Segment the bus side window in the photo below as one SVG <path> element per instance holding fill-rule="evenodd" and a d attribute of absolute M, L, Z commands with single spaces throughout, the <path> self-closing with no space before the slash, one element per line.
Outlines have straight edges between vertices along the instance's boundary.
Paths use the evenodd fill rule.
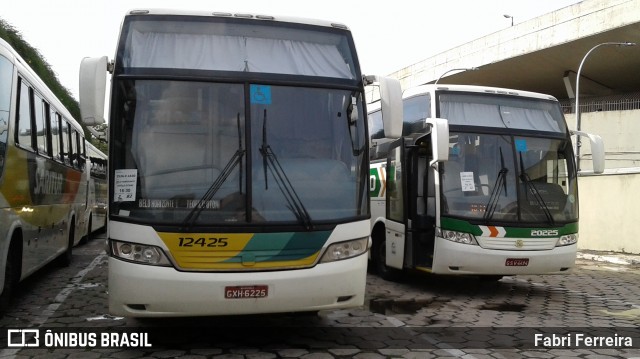
<path fill-rule="evenodd" d="M 33 106 L 34 112 L 34 116 L 36 128 L 35 135 L 36 133 L 36 140 L 37 150 L 40 155 L 49 156 L 49 151 L 48 147 L 45 108 L 48 107 L 47 105 L 40 95 L 34 92 L 33 98 L 34 102 Z"/>
<path fill-rule="evenodd" d="M 17 117 L 18 127 L 17 125 L 16 143 L 22 148 L 34 151 L 32 136 L 31 112 L 30 97 L 30 88 L 20 77 L 20 82 L 18 94 L 18 99 L 19 103 Z"/>
<path fill-rule="evenodd" d="M 56 109 L 51 108 L 49 119 L 49 131 L 51 135 L 51 146 L 52 150 L 51 154 L 54 159 L 58 161 L 62 161 L 60 150 L 60 115 L 54 110 Z"/>
<path fill-rule="evenodd" d="M 71 165 L 76 168 L 78 167 L 78 156 L 77 139 L 77 135 L 76 131 L 72 128 L 70 126 L 69 130 L 70 154 Z"/>
<path fill-rule="evenodd" d="M 70 147 L 69 138 L 70 140 L 69 131 L 69 126 L 66 120 L 62 118 L 61 123 L 61 153 L 64 163 L 71 166 L 70 153 Z"/>
<path fill-rule="evenodd" d="M 86 158 L 87 160 L 86 151 L 85 138 L 80 134 L 82 133 L 78 133 L 79 147 L 79 154 L 78 158 L 79 164 L 80 169 L 84 170 L 86 165 Z"/>

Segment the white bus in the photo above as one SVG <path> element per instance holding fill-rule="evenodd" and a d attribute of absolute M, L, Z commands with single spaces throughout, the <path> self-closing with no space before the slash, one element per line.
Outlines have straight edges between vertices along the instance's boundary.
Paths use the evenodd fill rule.
<path fill-rule="evenodd" d="M 366 110 L 363 98 L 365 81 L 382 81 L 390 109 L 401 110 L 401 93 L 398 81 L 361 75 L 352 35 L 345 25 L 321 21 L 278 18 L 269 15 L 133 10 L 124 17 L 115 59 L 111 64 L 105 57 L 82 60 L 81 71 L 81 108 L 83 120 L 90 126 L 102 122 L 106 69 L 111 72 L 111 99 L 109 119 L 109 213 L 107 234 L 109 246 L 109 306 L 111 314 L 134 317 L 191 316 L 310 311 L 363 305 L 369 241 L 368 155 Z"/>
<path fill-rule="evenodd" d="M 89 168 L 88 206 L 91 210 L 88 225 L 88 233 L 100 232 L 106 230 L 108 198 L 108 191 L 107 172 L 108 160 L 107 156 L 94 145 L 87 141 L 86 144 L 87 164 Z"/>
<path fill-rule="evenodd" d="M 485 279 L 498 279 L 505 275 L 557 273 L 564 273 L 573 267 L 576 258 L 578 234 L 578 199 L 577 176 L 571 136 L 557 100 L 549 95 L 507 89 L 457 85 L 422 85 L 403 92 L 403 128 L 401 137 L 385 136 L 374 104 L 370 106 L 371 154 L 370 192 L 372 203 L 372 265 L 383 278 L 392 280 L 408 269 L 448 275 L 483 275 Z M 598 136 L 588 135 L 592 141 L 594 171 L 601 172 L 604 168 L 604 152 L 602 142 Z"/>
<path fill-rule="evenodd" d="M 0 290 L 0 309 L 5 310 L 9 304 L 12 291 L 18 282 L 56 258 L 63 264 L 70 264 L 73 246 L 89 233 L 88 223 L 93 211 L 87 206 L 88 196 L 87 188 L 89 182 L 83 130 L 67 110 L 35 73 L 8 43 L 0 39 Z"/>

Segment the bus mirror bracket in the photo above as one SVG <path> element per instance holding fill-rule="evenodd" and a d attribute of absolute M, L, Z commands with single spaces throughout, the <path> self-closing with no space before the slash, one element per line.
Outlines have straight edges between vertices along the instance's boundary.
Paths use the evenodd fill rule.
<path fill-rule="evenodd" d="M 97 58 L 84 58 L 81 62 L 79 76 L 79 102 L 82 122 L 88 126 L 95 126 L 105 123 L 104 112 L 106 90 L 106 73 L 109 66 L 107 56 Z"/>
<path fill-rule="evenodd" d="M 449 153 L 449 131 L 448 120 L 440 118 L 429 118 L 425 121 L 431 128 L 431 138 L 433 159 L 429 164 L 434 167 L 436 163 L 447 161 Z"/>
<path fill-rule="evenodd" d="M 382 115 L 384 134 L 385 138 L 396 139 L 402 136 L 403 115 L 402 96 L 402 91 L 400 81 L 392 78 L 373 75 L 365 76 L 364 81 L 366 85 L 370 85 L 376 83 L 379 87 L 381 111 Z"/>
<path fill-rule="evenodd" d="M 593 172 L 599 174 L 603 173 L 605 168 L 605 156 L 604 143 L 602 139 L 599 135 L 592 134 L 581 131 L 573 130 L 570 134 L 585 137 L 589 137 L 592 155 L 593 168 Z"/>

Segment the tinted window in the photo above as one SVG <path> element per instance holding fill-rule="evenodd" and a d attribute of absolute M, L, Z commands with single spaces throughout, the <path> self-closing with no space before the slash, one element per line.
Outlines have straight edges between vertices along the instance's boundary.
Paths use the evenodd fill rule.
<path fill-rule="evenodd" d="M 31 121 L 30 90 L 29 86 L 25 83 L 21 81 L 19 92 L 18 122 L 18 132 L 17 141 L 21 147 L 33 150 Z"/>

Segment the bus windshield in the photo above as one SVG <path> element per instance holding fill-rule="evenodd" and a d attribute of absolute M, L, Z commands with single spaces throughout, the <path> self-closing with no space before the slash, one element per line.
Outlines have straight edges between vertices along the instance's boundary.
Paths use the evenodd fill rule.
<path fill-rule="evenodd" d="M 571 145 L 569 141 L 556 139 L 503 135 L 451 132 L 449 144 L 450 150 L 449 160 L 442 165 L 443 210 L 445 215 L 480 221 L 556 224 L 576 221 L 578 217 L 578 208 L 575 171 L 573 167 Z"/>
<path fill-rule="evenodd" d="M 329 77 L 353 80 L 357 78 L 353 54 L 348 36 L 331 28 L 324 28 L 320 31 L 297 24 L 273 23 L 266 21 L 249 22 L 217 17 L 197 17 L 177 19 L 181 17 L 154 18 L 129 16 L 123 27 L 123 50 L 118 56 L 122 58 L 117 62 L 124 70 L 138 68 L 152 68 L 229 71 L 250 73 L 254 72 L 265 73 Z"/>
<path fill-rule="evenodd" d="M 0 56 L 0 177 L 3 171 L 5 154 L 6 153 L 8 136 L 9 114 L 11 103 L 11 95 L 13 71 L 13 66 L 9 60 L 2 56 Z"/>
<path fill-rule="evenodd" d="M 115 169 L 114 193 L 110 213 L 149 223 L 203 225 L 225 225 L 272 222 L 308 224 L 312 221 L 338 222 L 367 215 L 366 184 L 359 180 L 366 171 L 365 153 L 366 137 L 361 98 L 346 90 L 268 85 L 167 80 L 120 79 L 119 87 L 125 90 L 118 93 L 116 115 L 123 120 L 123 126 L 113 129 L 115 141 L 112 145 L 112 165 Z"/>

